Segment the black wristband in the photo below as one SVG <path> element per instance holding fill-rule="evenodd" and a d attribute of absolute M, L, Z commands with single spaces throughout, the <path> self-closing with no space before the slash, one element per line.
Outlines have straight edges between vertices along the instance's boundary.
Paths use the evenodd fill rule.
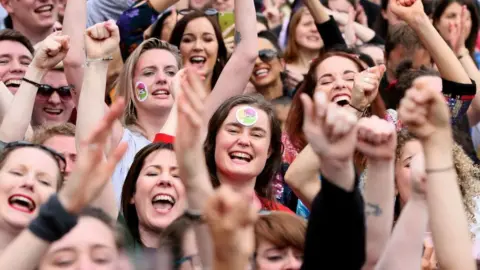
<path fill-rule="evenodd" d="M 48 242 L 53 242 L 58 240 L 68 233 L 71 229 L 75 227 L 77 223 L 77 216 L 71 214 L 67 212 L 59 201 L 56 195 L 52 195 L 46 203 L 42 205 L 40 209 L 39 214 L 30 224 L 29 229 L 34 235 Z"/>

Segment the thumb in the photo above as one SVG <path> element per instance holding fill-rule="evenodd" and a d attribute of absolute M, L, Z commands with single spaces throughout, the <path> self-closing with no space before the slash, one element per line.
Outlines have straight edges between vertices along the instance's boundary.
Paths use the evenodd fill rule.
<path fill-rule="evenodd" d="M 118 27 L 115 22 L 114 20 L 108 20 L 105 24 L 104 23 L 105 27 L 110 33 L 113 38 L 113 36 L 117 36 L 119 35 L 119 31 Z"/>
<path fill-rule="evenodd" d="M 302 105 L 304 112 L 304 125 L 311 124 L 313 123 L 314 115 L 313 103 L 311 99 L 307 94 L 303 93 L 302 93 L 300 97 L 302 104 Z"/>
<path fill-rule="evenodd" d="M 355 11 L 353 7 L 349 7 L 348 12 L 349 17 L 348 20 L 349 18 L 349 23 L 353 23 L 355 20 Z"/>

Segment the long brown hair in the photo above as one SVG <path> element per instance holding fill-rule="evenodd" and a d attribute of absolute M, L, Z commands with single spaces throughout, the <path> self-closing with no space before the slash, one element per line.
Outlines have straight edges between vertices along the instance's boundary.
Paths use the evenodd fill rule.
<path fill-rule="evenodd" d="M 208 132 L 204 146 L 205 154 L 207 165 L 213 186 L 217 188 L 220 184 L 217 174 L 217 169 L 215 157 L 216 139 L 219 130 L 225 120 L 233 108 L 239 105 L 249 105 L 257 108 L 265 112 L 269 119 L 271 131 L 270 148 L 270 155 L 266 162 L 265 166 L 261 173 L 256 177 L 255 190 L 258 195 L 273 201 L 273 191 L 272 182 L 281 165 L 281 159 L 283 150 L 283 146 L 281 140 L 281 129 L 280 124 L 276 117 L 272 105 L 268 102 L 260 95 L 243 95 L 233 97 L 224 102 L 217 110 L 209 121 Z"/>
<path fill-rule="evenodd" d="M 127 175 L 122 189 L 121 200 L 121 211 L 126 222 L 127 228 L 131 234 L 134 239 L 139 243 L 143 245 L 141 241 L 139 230 L 139 220 L 137 210 L 135 205 L 130 203 L 132 198 L 135 194 L 136 190 L 136 184 L 141 171 L 145 161 L 148 156 L 152 153 L 156 151 L 162 150 L 173 151 L 173 145 L 164 143 L 152 143 L 143 148 L 136 154 L 133 162 L 129 170 Z"/>
<path fill-rule="evenodd" d="M 292 106 L 286 121 L 286 132 L 290 140 L 295 148 L 300 151 L 308 144 L 302 129 L 304 113 L 302 104 L 299 96 L 303 93 L 307 94 L 311 97 L 313 97 L 317 82 L 316 71 L 319 65 L 328 58 L 335 56 L 343 57 L 348 59 L 355 63 L 359 70 L 359 72 L 364 70 L 365 68 L 364 64 L 359 60 L 357 56 L 343 52 L 328 52 L 321 57 L 313 61 L 308 72 L 304 80 L 298 89 L 292 101 Z M 369 113 L 384 119 L 386 113 L 386 109 L 380 95 L 378 93 L 369 108 Z"/>
<path fill-rule="evenodd" d="M 264 240 L 269 242 L 279 248 L 293 247 L 293 248 L 303 252 L 304 248 L 306 230 L 307 226 L 307 222 L 300 217 L 293 214 L 278 211 L 274 211 L 267 214 L 261 214 L 256 222 L 254 227 L 256 243 L 256 248 L 258 248 L 259 240 Z"/>

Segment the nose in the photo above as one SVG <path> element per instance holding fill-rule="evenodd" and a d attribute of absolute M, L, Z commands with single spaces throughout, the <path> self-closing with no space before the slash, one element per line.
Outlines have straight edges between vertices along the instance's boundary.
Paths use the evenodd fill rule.
<path fill-rule="evenodd" d="M 75 162 L 72 158 L 68 157 L 66 158 L 65 175 L 69 175 L 73 170 L 75 166 Z"/>
<path fill-rule="evenodd" d="M 79 257 L 76 262 L 74 269 L 77 270 L 85 270 L 94 269 L 98 268 L 92 260 L 89 255 L 82 255 L 84 256 L 79 256 Z"/>
<path fill-rule="evenodd" d="M 55 104 L 60 104 L 61 102 L 60 96 L 59 96 L 57 92 L 53 92 L 49 98 L 48 101 L 48 103 Z"/>
<path fill-rule="evenodd" d="M 288 254 L 287 260 L 286 263 L 282 269 L 285 270 L 299 270 L 301 266 L 302 262 L 301 260 L 297 258 L 292 254 Z"/>
<path fill-rule="evenodd" d="M 200 38 L 196 39 L 196 40 L 194 44 L 193 50 L 194 52 L 198 52 L 203 51 L 203 41 Z"/>
<path fill-rule="evenodd" d="M 156 186 L 163 187 L 171 187 L 172 185 L 170 178 L 171 177 L 163 174 L 161 174 L 159 179 L 158 179 L 156 184 L 158 185 Z"/>
<path fill-rule="evenodd" d="M 339 77 L 337 77 L 334 82 L 334 89 L 342 89 L 346 87 L 346 82 L 343 78 Z"/>
<path fill-rule="evenodd" d="M 248 131 L 241 133 L 238 139 L 238 144 L 244 147 L 248 147 L 250 144 L 250 138 L 248 134 Z"/>
<path fill-rule="evenodd" d="M 12 73 L 23 74 L 21 75 L 25 74 L 27 68 L 18 61 L 12 61 L 10 64 L 10 72 Z"/>
<path fill-rule="evenodd" d="M 33 189 L 35 182 L 35 177 L 33 175 L 27 174 L 23 177 L 23 182 L 21 187 L 28 190 L 33 191 Z"/>

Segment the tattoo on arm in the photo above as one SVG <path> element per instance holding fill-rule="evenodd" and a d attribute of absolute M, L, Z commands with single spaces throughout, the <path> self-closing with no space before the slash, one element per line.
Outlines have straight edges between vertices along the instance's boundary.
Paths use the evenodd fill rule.
<path fill-rule="evenodd" d="M 241 33 L 237 31 L 235 31 L 234 40 L 235 41 L 235 45 L 237 45 L 241 42 L 242 36 L 241 38 Z"/>
<path fill-rule="evenodd" d="M 383 212 L 379 205 L 378 204 L 374 204 L 370 203 L 367 202 L 365 206 L 365 212 L 366 216 L 377 216 L 375 217 L 381 216 Z"/>

